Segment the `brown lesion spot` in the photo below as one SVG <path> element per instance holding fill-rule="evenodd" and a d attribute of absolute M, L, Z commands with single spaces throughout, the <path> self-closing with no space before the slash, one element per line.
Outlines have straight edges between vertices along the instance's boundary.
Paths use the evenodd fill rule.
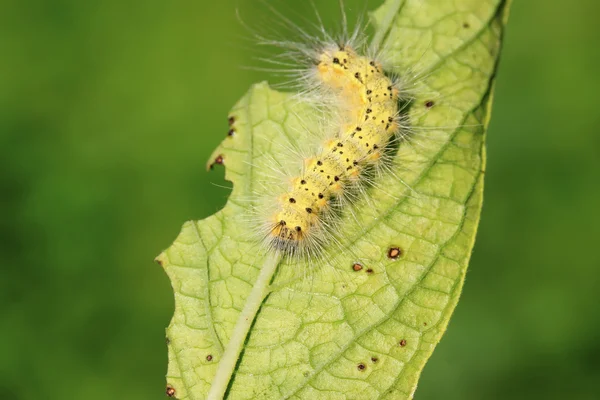
<path fill-rule="evenodd" d="M 357 369 L 360 371 L 364 371 L 366 369 L 366 365 L 364 363 L 360 363 L 357 365 Z"/>
<path fill-rule="evenodd" d="M 402 339 L 399 343 L 400 348 L 401 347 L 405 347 L 407 344 L 407 343 L 406 339 Z"/>
<path fill-rule="evenodd" d="M 352 267 L 353 270 L 359 272 L 357 271 L 361 271 L 363 268 L 363 267 L 360 263 L 354 263 Z"/>
<path fill-rule="evenodd" d="M 391 247 L 388 251 L 387 255 L 389 259 L 395 260 L 399 258 L 402 254 L 402 250 L 398 247 Z"/>
<path fill-rule="evenodd" d="M 171 398 L 175 398 L 176 394 L 176 389 L 170 385 L 167 385 L 166 390 L 165 392 L 167 396 Z"/>
<path fill-rule="evenodd" d="M 371 274 L 375 271 L 371 268 L 370 268 L 365 271 L 369 274 Z"/>
<path fill-rule="evenodd" d="M 235 122 L 236 119 L 234 115 L 228 117 L 228 122 L 229 126 L 232 126 Z"/>
<path fill-rule="evenodd" d="M 210 354 L 206 356 L 206 360 L 209 362 L 211 362 L 213 360 L 213 356 Z"/>
<path fill-rule="evenodd" d="M 425 107 L 430 108 L 432 108 L 435 104 L 435 102 L 433 100 L 429 100 L 425 102 Z"/>
<path fill-rule="evenodd" d="M 223 165 L 224 163 L 224 156 L 222 155 L 218 155 L 210 166 L 211 171 L 214 167 L 214 165 Z"/>
<path fill-rule="evenodd" d="M 373 363 L 377 363 L 379 360 L 377 357 L 373 356 L 372 358 L 371 356 L 371 360 Z"/>

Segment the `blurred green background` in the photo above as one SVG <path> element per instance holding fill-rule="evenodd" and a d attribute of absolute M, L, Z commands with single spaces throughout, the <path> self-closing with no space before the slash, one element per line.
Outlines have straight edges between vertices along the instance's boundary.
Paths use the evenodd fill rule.
<path fill-rule="evenodd" d="M 165 330 L 174 306 L 167 276 L 152 259 L 174 240 L 184 220 L 204 218 L 222 207 L 226 199 L 222 171 L 204 172 L 204 162 L 227 132 L 227 112 L 253 82 L 268 78 L 268 74 L 239 68 L 254 64 L 251 41 L 234 14 L 239 5 L 246 20 L 257 24 L 263 11 L 251 0 L 196 0 L 160 1 L 4 0 L 0 6 L 0 254 L 0 399 L 163 399 L 166 365 Z M 600 90 L 599 1 L 528 0 L 515 2 L 506 36 L 489 136 L 485 200 L 482 221 L 464 293 L 445 337 L 425 369 L 416 399 L 600 399 L 600 282 L 598 270 L 600 266 L 600 114 L 597 101 Z"/>

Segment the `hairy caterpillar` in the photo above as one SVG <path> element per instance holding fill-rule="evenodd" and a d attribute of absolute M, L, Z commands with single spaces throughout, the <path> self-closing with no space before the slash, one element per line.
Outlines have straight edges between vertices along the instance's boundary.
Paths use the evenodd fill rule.
<path fill-rule="evenodd" d="M 283 52 L 271 62 L 291 67 L 292 81 L 300 92 L 293 99 L 315 105 L 316 109 L 324 110 L 318 122 L 312 121 L 306 123 L 319 126 L 316 135 L 301 131 L 299 136 L 319 142 L 307 152 L 296 151 L 285 164 L 295 164 L 298 170 L 286 176 L 286 181 L 276 186 L 287 188 L 280 193 L 270 193 L 262 199 L 255 221 L 262 227 L 260 231 L 261 238 L 268 250 L 278 252 L 285 256 L 308 256 L 308 262 L 328 244 L 334 242 L 333 236 L 340 213 L 345 212 L 345 206 L 364 195 L 368 186 L 377 183 L 372 178 L 372 171 L 387 170 L 394 155 L 389 152 L 391 146 L 406 135 L 407 125 L 399 103 L 407 98 L 407 94 L 402 92 L 399 78 L 386 73 L 381 49 L 367 43 L 364 24 L 359 21 L 352 33 L 348 33 L 344 4 L 340 2 L 343 24 L 341 33 L 337 38 L 328 33 L 319 16 L 318 36 L 311 35 L 274 10 L 274 13 L 300 37 L 300 41 L 266 39 L 256 33 L 260 43 L 280 48 Z"/>
<path fill-rule="evenodd" d="M 278 198 L 277 210 L 273 216 L 273 225 L 267 239 L 274 248 L 280 249 L 285 253 L 303 252 L 307 248 L 318 247 L 324 239 L 318 235 L 325 229 L 322 225 L 331 217 L 337 199 L 348 196 L 347 192 L 356 192 L 366 169 L 380 162 L 383 149 L 398 130 L 398 90 L 384 73 L 381 64 L 370 58 L 360 55 L 348 44 L 344 43 L 338 47 L 334 44 L 327 44 L 321 52 L 313 72 L 324 89 L 331 92 L 340 114 L 339 125 L 333 128 L 337 131 L 334 137 L 324 142 L 314 156 L 303 160 L 304 169 L 301 175 L 294 178 L 291 189 Z"/>

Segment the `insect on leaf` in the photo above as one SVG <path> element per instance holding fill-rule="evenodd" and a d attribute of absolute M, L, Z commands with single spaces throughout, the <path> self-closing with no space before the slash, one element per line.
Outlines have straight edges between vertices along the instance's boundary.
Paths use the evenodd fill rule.
<path fill-rule="evenodd" d="M 256 240 L 256 228 L 248 216 L 257 192 L 280 192 L 261 179 L 261 172 L 275 161 L 283 165 L 290 160 L 280 149 L 302 140 L 315 109 L 292 99 L 293 94 L 276 91 L 263 82 L 252 87 L 230 112 L 232 132 L 214 152 L 209 163 L 223 164 L 234 189 L 224 209 L 204 220 L 187 222 L 173 244 L 157 258 L 169 276 L 175 294 L 175 312 L 167 331 L 169 359 L 166 394 L 179 399 L 201 400 L 206 398 L 249 399 L 411 399 L 421 372 L 443 334 L 460 295 L 481 212 L 485 156 L 485 137 L 502 34 L 511 2 L 502 0 L 389 0 L 371 14 L 375 39 L 395 62 L 394 73 L 401 75 L 418 69 L 419 87 L 407 111 L 413 134 L 398 146 L 392 173 L 382 175 L 350 212 L 342 212 L 335 236 L 318 258 L 269 261 L 269 251 Z M 253 290 L 267 267 L 275 273 L 261 290 Z M 240 336 L 237 325 L 245 325 L 248 331 Z M 218 368 L 223 358 L 231 366 Z"/>

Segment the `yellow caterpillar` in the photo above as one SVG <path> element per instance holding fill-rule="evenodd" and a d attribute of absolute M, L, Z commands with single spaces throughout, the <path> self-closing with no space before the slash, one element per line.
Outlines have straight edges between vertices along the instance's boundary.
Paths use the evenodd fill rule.
<path fill-rule="evenodd" d="M 287 254 L 301 254 L 306 250 L 322 245 L 322 231 L 335 206 L 342 198 L 359 189 L 367 169 L 381 162 L 382 152 L 399 129 L 398 112 L 398 90 L 390 78 L 386 76 L 381 65 L 371 58 L 359 55 L 350 45 L 328 45 L 318 56 L 313 72 L 319 85 L 333 96 L 340 122 L 339 131 L 334 138 L 323 143 L 314 156 L 304 160 L 303 172 L 293 179 L 290 189 L 278 198 L 276 208 L 269 223 L 268 245 Z"/>

